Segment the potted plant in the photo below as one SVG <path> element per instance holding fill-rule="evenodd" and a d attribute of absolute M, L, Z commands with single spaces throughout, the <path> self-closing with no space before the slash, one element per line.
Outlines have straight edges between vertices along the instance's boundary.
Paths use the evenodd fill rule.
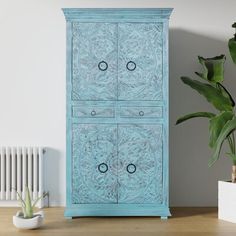
<path fill-rule="evenodd" d="M 182 82 L 189 86 L 200 94 L 205 97 L 208 102 L 211 103 L 216 110 L 216 113 L 204 111 L 188 114 L 179 118 L 175 124 L 179 124 L 193 118 L 202 117 L 209 119 L 209 146 L 212 150 L 212 154 L 209 163 L 209 168 L 219 159 L 223 142 L 228 142 L 229 150 L 225 155 L 230 158 L 233 164 L 232 167 L 231 181 L 218 181 L 219 194 L 218 196 L 219 218 L 236 223 L 236 169 L 236 146 L 235 141 L 236 119 L 235 110 L 234 112 L 235 103 L 229 91 L 223 86 L 224 76 L 224 64 L 226 59 L 225 55 L 220 55 L 220 56 L 209 58 L 198 57 L 199 61 L 203 68 L 203 72 L 200 73 L 196 72 L 195 73 L 201 80 L 194 80 L 188 77 L 181 77 Z M 233 38 L 229 39 L 228 45 L 231 57 L 234 63 L 236 64 L 236 32 Z M 236 29 L 236 22 L 231 26 Z"/>
<path fill-rule="evenodd" d="M 13 217 L 13 223 L 17 228 L 22 229 L 35 229 L 40 227 L 43 223 L 44 215 L 43 211 L 40 211 L 36 213 L 34 213 L 34 208 L 40 199 L 41 199 L 47 196 L 48 194 L 49 193 L 44 193 L 43 195 L 39 197 L 33 202 L 32 202 L 29 189 L 26 186 L 26 193 L 25 200 L 23 200 L 22 196 L 17 192 L 18 197 L 19 195 L 20 204 L 21 202 L 22 211 L 18 211 L 16 215 L 14 216 Z"/>

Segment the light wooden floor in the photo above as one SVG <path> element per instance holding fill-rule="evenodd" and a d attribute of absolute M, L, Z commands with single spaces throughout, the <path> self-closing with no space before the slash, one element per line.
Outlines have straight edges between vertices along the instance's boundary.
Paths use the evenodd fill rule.
<path fill-rule="evenodd" d="M 161 220 L 157 217 L 115 217 L 107 218 L 109 217 L 95 218 L 78 218 L 71 220 L 64 219 L 63 214 L 63 208 L 50 208 L 44 209 L 46 218 L 44 226 L 40 230 L 20 231 L 15 228 L 12 223 L 12 216 L 18 210 L 15 208 L 0 208 L 0 236 L 22 236 L 20 235 L 29 236 L 33 235 L 42 236 L 76 236 L 114 236 L 118 235 L 125 236 L 138 236 L 143 235 L 147 236 L 151 235 L 162 236 L 187 236 L 204 235 L 209 236 L 214 235 L 221 236 L 236 235 L 236 224 L 225 222 L 217 219 L 217 208 L 176 208 L 172 209 L 172 217 L 167 220 Z"/>

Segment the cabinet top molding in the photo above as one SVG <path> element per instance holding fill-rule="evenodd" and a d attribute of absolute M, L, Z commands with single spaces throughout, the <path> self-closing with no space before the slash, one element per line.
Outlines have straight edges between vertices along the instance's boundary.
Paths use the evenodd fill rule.
<path fill-rule="evenodd" d="M 173 10 L 173 8 L 65 8 L 61 9 L 63 10 L 65 17 L 67 21 L 80 20 L 89 20 L 87 21 L 94 20 L 109 20 L 113 21 L 117 20 L 118 21 L 146 19 L 148 20 L 169 19 L 170 15 Z"/>

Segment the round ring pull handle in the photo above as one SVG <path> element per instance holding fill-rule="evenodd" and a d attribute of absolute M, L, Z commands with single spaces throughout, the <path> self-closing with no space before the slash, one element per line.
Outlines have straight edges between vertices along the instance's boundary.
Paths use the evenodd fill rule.
<path fill-rule="evenodd" d="M 144 116 L 144 112 L 143 111 L 139 111 L 139 115 L 142 116 Z"/>
<path fill-rule="evenodd" d="M 98 168 L 99 172 L 104 173 L 106 173 L 108 170 L 108 165 L 104 163 L 102 163 L 98 165 Z"/>
<path fill-rule="evenodd" d="M 94 110 L 92 111 L 91 112 L 91 116 L 95 116 L 96 115 L 96 111 Z"/>
<path fill-rule="evenodd" d="M 131 61 L 130 61 L 126 64 L 126 68 L 130 71 L 134 71 L 136 69 L 136 65 L 135 62 Z"/>
<path fill-rule="evenodd" d="M 102 61 L 98 63 L 98 66 L 99 70 L 104 71 L 106 71 L 108 69 L 108 65 L 107 62 L 103 61 Z"/>
<path fill-rule="evenodd" d="M 136 172 L 136 166 L 135 165 L 131 163 L 131 164 L 128 165 L 127 168 L 126 168 L 128 173 L 132 174 Z"/>

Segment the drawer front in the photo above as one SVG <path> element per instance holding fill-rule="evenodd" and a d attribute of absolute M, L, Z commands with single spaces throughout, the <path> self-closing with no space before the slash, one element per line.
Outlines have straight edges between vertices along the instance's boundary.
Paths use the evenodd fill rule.
<path fill-rule="evenodd" d="M 85 107 L 77 106 L 73 106 L 72 109 L 72 115 L 73 117 L 86 118 L 114 118 L 115 116 L 115 111 L 113 107 L 99 107 L 93 106 Z"/>
<path fill-rule="evenodd" d="M 133 107 L 124 106 L 120 108 L 120 117 L 123 118 L 162 118 L 163 114 L 162 108 L 161 106 L 143 107 L 139 106 Z"/>

